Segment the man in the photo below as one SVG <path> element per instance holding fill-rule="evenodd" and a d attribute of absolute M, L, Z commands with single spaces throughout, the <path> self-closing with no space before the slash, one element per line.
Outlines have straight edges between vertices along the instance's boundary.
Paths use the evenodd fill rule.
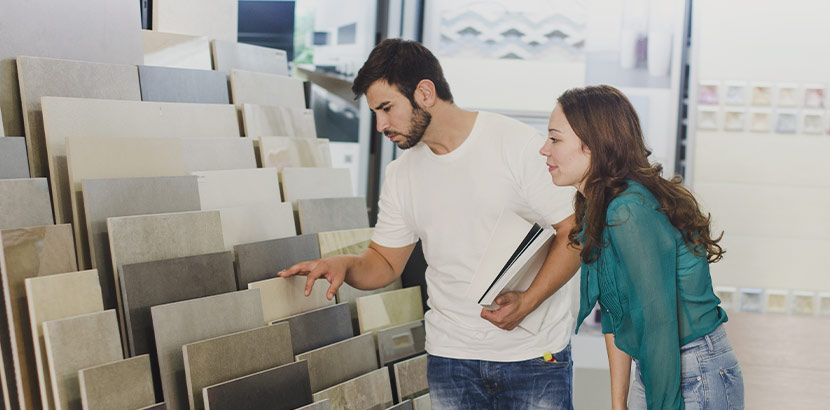
<path fill-rule="evenodd" d="M 379 216 L 369 249 L 359 256 L 339 256 L 297 264 L 278 275 L 307 274 L 306 296 L 316 279 L 323 277 L 331 283 L 327 295 L 330 300 L 344 281 L 359 289 L 376 289 L 387 285 L 400 276 L 417 240 L 421 238 L 428 267 L 426 274 L 429 310 L 425 317 L 430 393 L 433 409 L 572 409 L 570 337 L 575 325 L 571 307 L 574 292 L 558 291 L 569 281 L 579 266 L 578 252 L 567 247 L 567 234 L 573 228 L 572 190 L 555 187 L 538 151 L 546 140 L 529 126 L 493 113 L 465 111 L 456 105 L 437 59 L 419 43 L 389 38 L 376 46 L 359 72 L 352 89 L 356 96 L 365 95 L 377 118 L 377 129 L 406 152 L 388 166 L 379 203 Z M 507 292 L 496 299 L 499 309 L 490 311 L 464 297 L 499 216 L 505 207 L 526 218 L 550 224 L 559 232 L 539 274 L 526 292 Z M 547 309 L 543 329 L 534 335 L 518 326 L 529 313 L 536 309 Z M 553 352 L 551 360 L 542 359 L 546 352 Z"/>

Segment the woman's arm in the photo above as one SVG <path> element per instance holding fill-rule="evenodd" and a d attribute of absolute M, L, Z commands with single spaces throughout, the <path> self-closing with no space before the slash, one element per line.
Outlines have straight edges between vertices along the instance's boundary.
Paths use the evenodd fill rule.
<path fill-rule="evenodd" d="M 610 367 L 611 389 L 611 398 L 612 410 L 627 410 L 627 402 L 630 378 L 631 361 L 631 357 L 616 347 L 613 334 L 605 334 L 605 340 L 607 353 Z"/>

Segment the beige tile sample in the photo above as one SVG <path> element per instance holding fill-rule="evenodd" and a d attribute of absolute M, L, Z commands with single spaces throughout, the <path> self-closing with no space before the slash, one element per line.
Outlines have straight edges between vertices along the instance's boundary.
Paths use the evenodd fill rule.
<path fill-rule="evenodd" d="M 25 178 L 21 179 L 8 179 L 0 180 L 0 218 L 0 229 L 7 229 L 47 225 L 53 224 L 52 211 L 46 178 Z"/>
<path fill-rule="evenodd" d="M 280 323 L 184 345 L 183 348 L 184 366 L 188 390 L 188 397 L 191 409 L 200 410 L 205 408 L 202 392 L 204 388 L 275 367 L 294 362 L 289 323 Z"/>
<path fill-rule="evenodd" d="M 49 176 L 46 141 L 43 128 L 43 115 L 41 109 L 41 96 L 91 98 L 141 101 L 141 95 L 136 65 L 98 63 L 58 59 L 22 56 L 17 58 L 17 67 L 21 101 L 31 174 L 35 176 Z M 52 144 L 63 145 L 63 141 L 51 141 Z M 60 151 L 60 147 L 54 147 L 54 152 Z"/>
<path fill-rule="evenodd" d="M 295 277 L 282 278 L 278 277 L 249 283 L 248 288 L 260 289 L 262 296 L 263 313 L 266 322 L 270 322 L 335 304 L 335 299 L 328 300 L 326 296 L 329 285 L 325 280 L 316 281 L 309 296 L 304 295 L 306 280 L 305 276 L 293 276 Z"/>
<path fill-rule="evenodd" d="M 361 334 L 370 332 L 423 319 L 424 315 L 420 287 L 416 286 L 357 298 L 356 303 L 359 326 Z"/>
<path fill-rule="evenodd" d="M 226 250 L 234 250 L 234 246 L 250 243 L 295 236 L 296 230 L 293 212 L 290 204 L 274 200 L 254 203 L 219 209 L 222 226 L 223 237 Z"/>
<path fill-rule="evenodd" d="M 262 167 L 275 168 L 280 171 L 287 167 L 319 167 L 330 168 L 332 163 L 328 139 L 320 138 L 276 137 L 260 137 L 260 155 Z"/>
<path fill-rule="evenodd" d="M 5 321 L 8 325 L 7 331 L 10 339 L 10 345 L 2 344 L 3 349 L 4 375 L 12 387 L 16 387 L 15 391 L 9 392 L 23 408 L 37 408 L 40 400 L 35 359 L 26 301 L 25 279 L 69 272 L 77 270 L 72 229 L 69 224 L 17 229 L 0 230 L 0 267 L 5 309 Z"/>
<path fill-rule="evenodd" d="M 289 167 L 283 169 L 280 174 L 280 178 L 284 201 L 293 203 L 296 209 L 296 200 L 303 199 L 350 197 L 354 196 L 350 172 L 348 168 L 293 168 Z"/>
<path fill-rule="evenodd" d="M 253 104 L 277 106 L 282 106 L 302 110 L 306 108 L 305 97 L 302 80 L 285 76 L 232 69 L 230 75 L 232 102 L 237 105 L 246 104 Z"/>
<path fill-rule="evenodd" d="M 427 355 L 425 354 L 394 364 L 393 368 L 395 379 L 395 387 L 397 394 L 398 400 L 406 400 L 421 396 L 429 391 L 427 376 Z"/>
<path fill-rule="evenodd" d="M 242 104 L 243 120 L 245 135 L 250 137 L 273 136 L 288 136 L 304 138 L 317 138 L 313 109 L 300 109 L 283 106 L 275 106 L 252 104 Z"/>
<path fill-rule="evenodd" d="M 81 410 L 81 405 L 78 372 L 83 369 L 123 359 L 116 314 L 113 309 L 69 318 L 44 322 L 43 331 L 55 410 Z"/>
<path fill-rule="evenodd" d="M 201 0 L 152 0 L 152 26 L 154 30 L 202 36 L 229 41 L 237 41 L 238 9 L 238 0 L 213 0 L 209 1 Z"/>
<path fill-rule="evenodd" d="M 5 132 L 3 124 L 2 109 L 0 109 L 0 137 L 1 137 L 5 136 Z"/>
<path fill-rule="evenodd" d="M 312 394 L 315 402 L 328 399 L 332 410 L 364 410 L 385 409 L 391 406 L 393 402 L 389 372 L 385 367 L 352 379 L 319 392 Z"/>
<path fill-rule="evenodd" d="M 373 335 L 368 334 L 358 336 L 301 354 L 296 355 L 296 361 L 307 360 L 308 364 L 312 392 L 315 393 L 369 372 L 379 368 L 378 364 Z"/>
<path fill-rule="evenodd" d="M 351 229 L 368 228 L 370 225 L 365 197 L 345 197 L 343 198 L 330 198 L 304 199 L 298 200 L 298 216 L 301 233 L 306 234 Z"/>
<path fill-rule="evenodd" d="M 30 342 L 34 348 L 35 360 L 42 404 L 44 408 L 54 408 L 54 399 L 51 388 L 51 382 L 46 359 L 45 344 L 41 330 L 44 322 L 104 311 L 98 271 L 94 270 L 66 273 L 25 279 L 26 297 L 29 314 L 29 324 L 32 337 Z"/>
<path fill-rule="evenodd" d="M 181 138 L 184 167 L 186 173 L 202 171 L 219 170 L 248 169 L 258 167 L 254 148 L 254 141 L 249 138 L 212 138 L 208 139 L 198 138 Z"/>
<path fill-rule="evenodd" d="M 229 73 L 231 69 L 237 69 L 288 76 L 289 74 L 287 56 L 286 52 L 282 50 L 231 41 L 221 40 L 212 40 L 211 45 L 213 60 L 213 65 L 215 70 Z"/>
<path fill-rule="evenodd" d="M 146 354 L 134 357 L 80 370 L 78 374 L 82 408 L 86 410 L 133 410 L 155 404 L 155 399 L 151 368 L 150 356 Z"/>
<path fill-rule="evenodd" d="M 210 39 L 206 37 L 146 30 L 141 30 L 141 35 L 144 57 L 143 65 L 191 69 L 199 69 L 212 70 L 212 59 L 210 45 Z"/>
<path fill-rule="evenodd" d="M 413 410 L 431 410 L 430 394 L 426 394 L 413 399 L 412 398 Z"/>
<path fill-rule="evenodd" d="M 203 210 L 213 210 L 266 201 L 281 201 L 277 171 L 270 169 L 243 169 L 241 170 L 228 170 L 195 172 L 191 174 L 198 177 L 200 199 Z"/>

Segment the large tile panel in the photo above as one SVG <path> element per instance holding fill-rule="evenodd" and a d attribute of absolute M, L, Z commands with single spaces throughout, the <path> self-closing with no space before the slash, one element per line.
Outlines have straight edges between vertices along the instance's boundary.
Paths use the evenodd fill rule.
<path fill-rule="evenodd" d="M 227 77 L 226 73 L 210 70 L 201 70 L 165 67 L 145 66 L 138 66 L 138 75 L 140 80 L 141 96 L 142 101 L 226 104 L 230 103 Z"/>
<path fill-rule="evenodd" d="M 0 179 L 7 179 L 30 178 L 25 137 L 6 137 L 0 139 Z M 2 137 L 2 129 L 0 129 L 0 137 Z"/>
<path fill-rule="evenodd" d="M 32 179 L 8 179 L 0 180 L 0 229 L 20 228 L 54 224 L 46 178 L 34 178 Z"/>
<path fill-rule="evenodd" d="M 254 147 L 254 140 L 249 138 L 185 138 L 181 140 L 185 172 L 189 173 L 201 171 L 247 169 L 257 167 L 256 153 Z"/>
<path fill-rule="evenodd" d="M 141 30 L 141 34 L 144 58 L 144 65 L 176 68 L 210 70 L 212 69 L 212 59 L 209 38 L 202 36 L 194 36 L 148 30 Z"/>
<path fill-rule="evenodd" d="M 275 321 L 271 324 L 287 322 L 290 326 L 293 350 L 295 355 L 301 354 L 354 337 L 354 332 L 351 321 L 348 305 L 343 303 L 314 310 Z"/>
<path fill-rule="evenodd" d="M 354 196 L 349 168 L 292 168 L 288 167 L 281 170 L 281 186 L 285 202 L 291 202 L 296 208 L 296 201 L 300 199 L 350 197 Z"/>
<path fill-rule="evenodd" d="M 118 361 L 80 370 L 78 374 L 82 406 L 84 410 L 132 410 L 155 404 L 155 399 L 149 354 Z"/>
<path fill-rule="evenodd" d="M 299 262 L 315 260 L 320 258 L 320 252 L 318 236 L 314 235 L 304 235 L 244 244 L 235 246 L 235 250 L 237 261 L 237 280 L 239 289 L 246 289 L 250 282 L 260 281 L 276 277 L 276 273 Z"/>
<path fill-rule="evenodd" d="M 229 73 L 231 69 L 238 69 L 287 76 L 289 76 L 287 56 L 286 51 L 277 49 L 223 40 L 213 40 L 211 43 L 214 69 L 225 73 Z"/>
<path fill-rule="evenodd" d="M 364 410 L 385 409 L 391 406 L 393 402 L 389 373 L 385 368 L 368 373 L 314 394 L 312 398 L 316 401 L 327 399 L 331 402 L 331 410 Z"/>
<path fill-rule="evenodd" d="M 152 0 L 152 10 L 153 14 L 152 23 L 153 30 L 202 36 L 229 41 L 237 41 L 238 0 L 213 0 L 209 1 L 199 0 Z"/>
<path fill-rule="evenodd" d="M 318 392 L 379 368 L 375 348 L 374 336 L 370 334 L 358 336 L 317 349 L 297 355 L 295 359 L 308 361 L 312 392 Z M 337 357 L 337 360 L 330 360 Z"/>
<path fill-rule="evenodd" d="M 302 110 L 306 108 L 305 97 L 302 80 L 285 76 L 232 69 L 230 75 L 232 102 L 237 105 L 244 104 L 252 104 L 289 107 L 293 109 Z"/>
<path fill-rule="evenodd" d="M 335 299 L 328 300 L 326 296 L 329 285 L 325 280 L 316 281 L 309 296 L 304 295 L 306 280 L 305 276 L 294 276 L 287 278 L 280 277 L 249 283 L 248 287 L 252 289 L 261 289 L 264 318 L 266 322 L 270 322 L 308 311 L 335 304 Z"/>
<path fill-rule="evenodd" d="M 304 234 L 352 229 L 369 228 L 369 221 L 366 200 L 363 196 L 362 197 L 336 198 L 302 199 L 298 201 L 298 211 L 300 227 L 300 231 Z"/>
<path fill-rule="evenodd" d="M 260 140 L 260 157 L 263 167 L 281 170 L 287 167 L 317 167 L 330 168 L 332 164 L 328 139 L 320 138 L 280 137 L 268 137 L 262 136 Z"/>
<path fill-rule="evenodd" d="M 374 331 L 423 319 L 424 315 L 420 287 L 415 286 L 403 289 L 395 290 L 357 298 L 356 303 L 360 333 L 369 333 Z"/>
<path fill-rule="evenodd" d="M 305 138 L 317 138 L 313 109 L 299 109 L 282 106 L 273 106 L 253 104 L 242 104 L 243 120 L 245 135 L 251 137 L 274 136 L 287 136 Z"/>
<path fill-rule="evenodd" d="M 309 374 L 307 364 L 304 360 L 263 371 L 205 388 L 202 392 L 206 410 L 292 410 L 310 403 L 312 398 L 309 382 Z"/>

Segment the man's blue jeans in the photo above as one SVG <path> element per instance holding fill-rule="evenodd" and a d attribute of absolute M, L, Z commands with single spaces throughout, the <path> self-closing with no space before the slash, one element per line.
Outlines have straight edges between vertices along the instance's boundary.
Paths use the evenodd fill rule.
<path fill-rule="evenodd" d="M 462 409 L 481 410 L 526 410 L 537 409 L 572 410 L 572 384 L 573 368 L 570 345 L 563 350 L 554 354 L 555 362 L 546 362 L 541 357 L 518 362 L 498 362 L 452 359 L 429 355 L 428 360 L 428 377 L 432 410 L 458 410 Z"/>

